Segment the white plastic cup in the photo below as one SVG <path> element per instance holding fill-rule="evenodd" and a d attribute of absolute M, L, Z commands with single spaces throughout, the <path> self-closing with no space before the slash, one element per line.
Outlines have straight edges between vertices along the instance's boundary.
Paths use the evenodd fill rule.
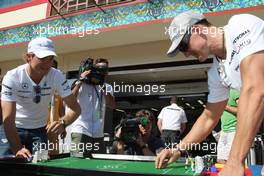
<path fill-rule="evenodd" d="M 200 174 L 203 170 L 204 169 L 204 165 L 203 158 L 199 156 L 196 156 L 195 159 L 195 173 L 196 173 Z"/>

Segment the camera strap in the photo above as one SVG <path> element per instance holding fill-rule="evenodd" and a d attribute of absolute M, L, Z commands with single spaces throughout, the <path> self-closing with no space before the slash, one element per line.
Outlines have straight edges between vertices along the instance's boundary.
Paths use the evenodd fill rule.
<path fill-rule="evenodd" d="M 102 108 L 103 104 L 102 106 L 103 100 L 103 95 L 102 91 L 98 91 L 95 85 L 94 87 L 99 103 L 99 115 L 100 117 L 98 118 L 103 118 L 101 117 L 102 113 Z"/>

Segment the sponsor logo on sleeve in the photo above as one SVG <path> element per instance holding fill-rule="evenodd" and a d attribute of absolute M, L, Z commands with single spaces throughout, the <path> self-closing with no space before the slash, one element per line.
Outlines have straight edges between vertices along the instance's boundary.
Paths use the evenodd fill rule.
<path fill-rule="evenodd" d="M 239 40 L 245 37 L 249 34 L 250 34 L 250 30 L 248 29 L 245 31 L 244 31 L 234 38 L 236 39 L 233 40 L 233 44 L 236 44 L 238 41 Z"/>
<path fill-rule="evenodd" d="M 3 91 L 2 93 L 3 95 L 12 96 L 14 94 L 11 92 L 7 91 Z"/>
<path fill-rule="evenodd" d="M 252 43 L 251 39 L 247 39 L 243 41 L 235 46 L 235 51 L 234 49 L 231 53 L 231 58 L 229 62 L 229 66 L 231 64 L 233 60 L 235 55 L 238 55 L 241 51 L 242 50 L 247 46 L 251 44 Z"/>
<path fill-rule="evenodd" d="M 251 40 L 252 39 L 248 39 L 244 41 L 243 41 L 236 46 L 237 50 L 236 48 L 236 53 L 239 54 L 241 50 L 252 43 Z"/>

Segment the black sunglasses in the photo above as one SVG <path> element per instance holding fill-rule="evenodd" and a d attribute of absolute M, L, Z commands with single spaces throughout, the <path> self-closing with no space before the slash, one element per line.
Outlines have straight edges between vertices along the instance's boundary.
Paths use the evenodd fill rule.
<path fill-rule="evenodd" d="M 41 99 L 41 87 L 38 85 L 34 86 L 33 87 L 35 93 L 35 96 L 33 98 L 33 102 L 35 103 L 39 103 Z"/>
<path fill-rule="evenodd" d="M 183 37 L 179 45 L 178 46 L 179 51 L 183 52 L 187 52 L 188 48 L 189 48 L 189 44 L 191 35 L 191 32 L 187 31 Z"/>

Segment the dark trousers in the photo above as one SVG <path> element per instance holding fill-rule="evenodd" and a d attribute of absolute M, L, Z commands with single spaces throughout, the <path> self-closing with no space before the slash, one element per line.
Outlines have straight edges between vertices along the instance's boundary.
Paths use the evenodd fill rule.
<path fill-rule="evenodd" d="M 106 153 L 105 144 L 103 139 L 105 138 L 101 137 L 103 138 L 96 138 L 90 137 L 84 134 L 78 133 L 71 133 L 71 142 L 72 140 L 71 148 L 71 152 L 73 156 L 90 157 L 92 153 Z M 73 147 L 74 146 L 76 147 Z"/>
<path fill-rule="evenodd" d="M 47 150 L 47 134 L 46 127 L 42 127 L 42 128 L 33 129 L 29 129 L 17 128 L 18 134 L 20 138 L 21 142 L 21 144 L 25 146 L 31 153 L 34 151 L 43 150 Z"/>
<path fill-rule="evenodd" d="M 173 145 L 178 144 L 180 141 L 180 136 L 181 132 L 177 130 L 178 131 L 174 130 L 162 130 L 162 132 L 161 137 L 164 143 L 167 147 L 173 147 Z"/>
<path fill-rule="evenodd" d="M 27 148 L 33 155 L 34 153 L 34 151 L 42 150 L 46 150 L 48 149 L 47 142 L 47 136 L 46 127 L 40 127 L 42 128 L 31 129 L 17 128 L 17 130 L 20 140 L 21 144 Z M 10 148 L 3 154 L 13 154 L 11 150 L 11 148 Z"/>

